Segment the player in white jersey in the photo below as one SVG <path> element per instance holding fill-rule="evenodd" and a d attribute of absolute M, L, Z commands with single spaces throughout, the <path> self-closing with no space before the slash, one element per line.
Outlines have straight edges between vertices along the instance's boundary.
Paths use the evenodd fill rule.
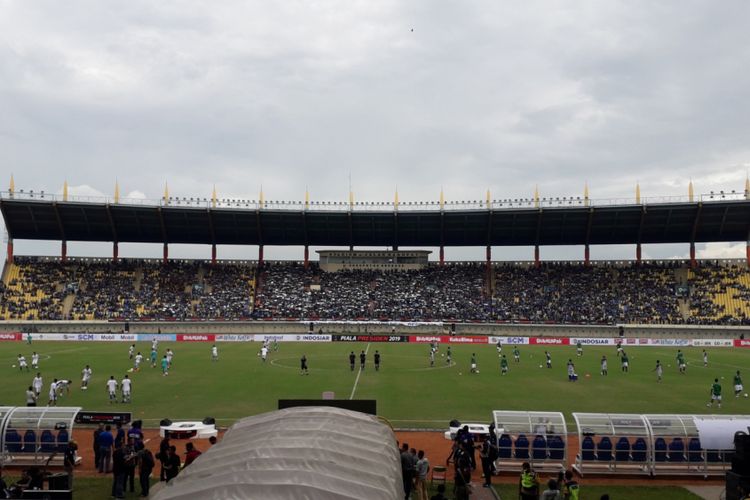
<path fill-rule="evenodd" d="M 218 353 L 218 349 L 216 345 L 214 344 L 211 349 L 211 358 L 213 362 L 214 362 L 218 361 L 218 357 L 219 357 Z"/>
<path fill-rule="evenodd" d="M 58 380 L 55 378 L 51 383 L 49 389 L 49 397 L 48 406 L 52 406 L 56 405 L 57 399 L 57 388 Z"/>
<path fill-rule="evenodd" d="M 261 357 L 263 362 L 265 362 L 267 358 L 268 352 L 269 351 L 268 347 L 264 345 L 261 349 Z"/>
<path fill-rule="evenodd" d="M 172 364 L 172 360 L 174 355 L 173 351 L 171 349 L 167 349 L 166 353 L 167 363 L 169 368 L 171 368 Z"/>
<path fill-rule="evenodd" d="M 135 356 L 134 363 L 134 371 L 138 372 L 140 368 L 140 365 L 143 359 L 143 355 L 142 355 L 139 350 Z"/>
<path fill-rule="evenodd" d="M 158 340 L 155 336 L 152 341 L 151 348 L 152 351 L 157 351 L 158 349 Z"/>
<path fill-rule="evenodd" d="M 57 384 L 57 387 L 58 397 L 62 397 L 64 392 L 66 396 L 70 394 L 70 385 L 72 381 L 68 379 L 60 379 Z"/>
<path fill-rule="evenodd" d="M 31 366 L 34 370 L 38 369 L 39 361 L 39 354 L 35 352 L 32 353 L 31 362 Z"/>
<path fill-rule="evenodd" d="M 124 378 L 121 382 L 122 396 L 122 403 L 131 403 L 131 386 L 132 382 L 126 374 Z"/>
<path fill-rule="evenodd" d="M 25 367 L 27 371 L 30 371 L 25 356 L 24 356 L 20 354 L 18 356 L 18 360 L 19 370 L 22 371 Z"/>
<path fill-rule="evenodd" d="M 704 368 L 708 366 L 708 354 L 705 349 L 702 352 Z"/>
<path fill-rule="evenodd" d="M 132 344 L 129 348 L 129 360 L 133 360 L 135 351 L 135 344 Z"/>
<path fill-rule="evenodd" d="M 107 381 L 106 386 L 108 391 L 110 404 L 117 403 L 117 395 L 116 393 L 118 385 L 117 381 L 114 378 L 114 376 L 110 376 L 110 379 Z"/>
<path fill-rule="evenodd" d="M 87 390 L 88 386 L 92 373 L 92 371 L 89 365 L 86 365 L 82 372 L 81 389 L 83 390 Z"/>
<path fill-rule="evenodd" d="M 32 382 L 32 386 L 34 391 L 37 396 L 39 396 L 43 386 L 43 379 L 40 373 L 37 373 Z"/>

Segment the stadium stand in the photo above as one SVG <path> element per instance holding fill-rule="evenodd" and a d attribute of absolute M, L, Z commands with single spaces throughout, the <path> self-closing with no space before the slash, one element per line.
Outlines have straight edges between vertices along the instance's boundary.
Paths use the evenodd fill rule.
<path fill-rule="evenodd" d="M 258 268 L 252 262 L 220 262 L 213 266 L 203 261 L 173 260 L 166 265 L 160 260 L 120 259 L 116 264 L 108 259 L 69 259 L 66 263 L 50 258 L 17 257 L 14 263 L 6 264 L 0 289 L 0 320 L 57 320 L 158 319 L 162 320 L 263 319 L 451 321 L 476 322 L 489 321 L 562 324 L 651 324 L 750 325 L 750 270 L 731 261 L 703 261 L 694 270 L 681 260 L 643 263 L 599 262 L 592 265 L 548 262 L 536 267 L 531 263 L 510 263 L 497 265 L 488 272 L 484 263 L 431 264 L 421 269 L 348 269 L 327 273 L 311 262 L 309 267 L 297 262 L 269 262 Z"/>

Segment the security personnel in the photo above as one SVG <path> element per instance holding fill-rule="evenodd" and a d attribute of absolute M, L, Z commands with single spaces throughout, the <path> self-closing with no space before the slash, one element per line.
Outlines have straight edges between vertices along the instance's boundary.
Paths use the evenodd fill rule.
<path fill-rule="evenodd" d="M 538 490 L 538 486 L 536 474 L 531 468 L 530 464 L 527 462 L 522 463 L 522 471 L 519 482 L 519 498 L 522 500 L 537 500 L 539 495 Z"/>
<path fill-rule="evenodd" d="M 574 479 L 572 471 L 566 470 L 564 477 L 565 479 L 563 492 L 565 500 L 579 500 L 580 488 L 578 482 Z"/>

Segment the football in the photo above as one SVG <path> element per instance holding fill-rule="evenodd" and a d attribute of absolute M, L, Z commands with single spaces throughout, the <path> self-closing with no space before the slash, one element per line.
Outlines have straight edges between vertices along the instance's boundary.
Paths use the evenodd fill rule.
<path fill-rule="evenodd" d="M 539 368 L 543 368 L 543 365 L 541 364 L 540 363 Z"/>
<path fill-rule="evenodd" d="M 745 393 L 744 396 L 746 399 L 748 397 L 748 393 Z"/>
<path fill-rule="evenodd" d="M 476 373 L 479 373 L 479 371 L 477 368 Z"/>
<path fill-rule="evenodd" d="M 12 368 L 15 368 L 17 366 L 14 364 L 13 363 Z"/>

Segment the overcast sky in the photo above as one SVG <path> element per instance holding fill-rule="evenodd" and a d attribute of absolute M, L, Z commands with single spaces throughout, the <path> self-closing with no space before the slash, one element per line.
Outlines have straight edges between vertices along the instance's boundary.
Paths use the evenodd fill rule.
<path fill-rule="evenodd" d="M 160 198 L 166 181 L 173 196 L 209 196 L 215 183 L 219 196 L 256 199 L 262 184 L 267 199 L 302 200 L 307 187 L 314 200 L 347 200 L 350 174 L 356 200 L 391 200 L 397 184 L 401 201 L 437 200 L 442 186 L 447 200 L 480 199 L 489 188 L 494 198 L 531 197 L 537 184 L 542 195 L 581 195 L 587 181 L 592 198 L 633 197 L 637 180 L 643 196 L 685 195 L 691 177 L 697 191 L 742 189 L 750 163 L 750 1 L 656 1 L 463 1 L 199 2 L 10 1 L 0 0 L 0 184 L 4 191 L 13 172 L 17 189 L 60 191 L 66 178 L 73 193 L 112 195 L 117 178 L 124 196 Z M 699 256 L 745 256 L 743 243 L 699 246 Z M 592 258 L 634 258 L 633 247 L 592 247 Z M 59 253 L 59 244 L 16 242 L 16 254 Z M 644 247 L 644 257 L 687 256 L 687 245 Z M 70 243 L 69 254 L 110 255 L 110 246 Z M 581 248 L 543 248 L 542 258 L 582 258 Z M 121 245 L 121 255 L 161 255 L 158 246 Z M 494 249 L 495 258 L 531 258 L 531 249 Z M 447 258 L 483 259 L 484 249 L 447 250 Z M 172 256 L 208 257 L 206 247 L 173 247 Z M 220 257 L 257 257 L 257 249 L 220 248 Z M 301 258 L 301 249 L 268 249 L 266 258 Z"/>

